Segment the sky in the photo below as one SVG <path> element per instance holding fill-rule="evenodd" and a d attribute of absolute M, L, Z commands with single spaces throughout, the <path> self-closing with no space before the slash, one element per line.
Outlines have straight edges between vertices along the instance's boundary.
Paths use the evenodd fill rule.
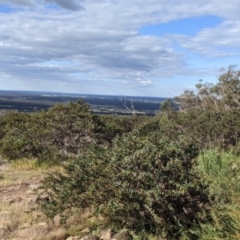
<path fill-rule="evenodd" d="M 149 0 L 145 1 L 141 0 L 0 0 L 0 90 L 19 90 L 114 95 L 169 97 L 179 96 L 185 89 L 192 90 L 200 78 L 205 82 L 216 82 L 220 68 L 238 64 L 240 59 L 240 0 L 227 1 L 223 0 Z"/>

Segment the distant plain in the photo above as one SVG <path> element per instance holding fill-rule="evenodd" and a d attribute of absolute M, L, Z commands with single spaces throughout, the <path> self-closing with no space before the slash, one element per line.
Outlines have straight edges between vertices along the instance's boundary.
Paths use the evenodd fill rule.
<path fill-rule="evenodd" d="M 133 110 L 140 114 L 153 115 L 159 110 L 160 105 L 166 98 L 149 97 L 123 96 L 96 95 L 86 94 L 55 93 L 51 92 L 44 92 L 22 91 L 0 91 L 0 111 L 12 110 L 16 110 L 24 112 L 32 112 L 42 110 L 47 110 L 52 106 L 59 103 L 63 104 L 72 101 L 76 101 L 79 99 L 84 99 L 85 102 L 90 104 L 91 109 L 94 113 L 101 114 L 110 114 L 127 115 L 131 114 L 131 110 Z"/>

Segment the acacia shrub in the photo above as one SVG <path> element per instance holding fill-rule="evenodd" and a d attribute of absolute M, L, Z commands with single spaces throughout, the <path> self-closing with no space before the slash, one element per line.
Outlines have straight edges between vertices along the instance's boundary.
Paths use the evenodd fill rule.
<path fill-rule="evenodd" d="M 119 137 L 114 140 L 112 146 L 104 146 L 95 145 L 90 148 L 77 159 L 65 166 L 64 173 L 55 172 L 50 174 L 42 181 L 42 185 L 39 191 L 39 198 L 47 196 L 48 200 L 41 202 L 42 209 L 47 216 L 51 218 L 59 214 L 64 221 L 69 216 L 77 209 L 81 211 L 87 208 L 94 209 L 96 214 L 100 213 L 112 224 L 120 225 L 139 232 L 143 230 L 150 233 L 165 234 L 170 238 L 178 239 L 184 231 L 191 235 L 189 229 L 193 226 L 205 221 L 210 202 L 210 198 L 207 185 L 203 183 L 199 174 L 194 169 L 195 161 L 198 151 L 188 138 L 176 134 L 172 139 L 163 138 L 159 141 L 154 135 L 144 140 L 132 135 L 128 135 L 123 137 Z"/>
<path fill-rule="evenodd" d="M 102 142 L 104 142 L 111 143 L 114 138 L 118 135 L 123 135 L 124 133 L 128 133 L 132 132 L 139 127 L 142 123 L 150 120 L 150 117 L 144 116 L 124 116 L 109 115 L 105 116 L 99 116 L 100 124 L 99 123 L 98 133 L 98 137 L 97 139 Z"/>
<path fill-rule="evenodd" d="M 1 118 L 2 128 L 0 132 L 0 150 L 2 155 L 7 158 L 12 160 L 20 158 L 36 158 L 41 161 L 60 161 L 84 151 L 88 145 L 92 142 L 98 129 L 99 124 L 99 120 L 97 116 L 93 115 L 90 111 L 89 105 L 85 104 L 82 100 L 75 102 L 71 102 L 65 105 L 58 104 L 54 106 L 47 111 L 43 111 L 34 113 L 28 113 L 10 112 Z"/>
<path fill-rule="evenodd" d="M 28 130 L 28 128 L 26 124 L 29 120 L 31 116 L 25 113 L 13 112 L 8 112 L 8 113 L 0 118 L 1 125 L 0 134 L 0 149 L 2 157 L 6 157 L 11 159 L 15 159 L 16 157 L 23 158 L 26 156 L 26 151 L 28 151 L 28 148 L 29 142 L 25 134 Z"/>
<path fill-rule="evenodd" d="M 66 157 L 79 154 L 86 149 L 90 142 L 93 141 L 95 133 L 97 130 L 99 123 L 98 117 L 90 112 L 90 107 L 87 103 L 86 105 L 83 100 L 80 100 L 76 102 L 70 102 L 66 105 L 58 104 L 49 109 L 46 113 L 44 117 L 47 121 L 47 128 L 51 131 L 51 135 L 49 135 L 48 140 L 51 145 L 55 145 L 60 153 L 64 156 L 65 155 Z"/>

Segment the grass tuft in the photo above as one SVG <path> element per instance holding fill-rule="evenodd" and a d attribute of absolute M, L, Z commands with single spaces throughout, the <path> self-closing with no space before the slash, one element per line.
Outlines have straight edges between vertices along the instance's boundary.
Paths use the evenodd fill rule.
<path fill-rule="evenodd" d="M 37 159 L 33 159 L 21 158 L 23 159 L 16 160 L 12 162 L 11 163 L 11 167 L 16 170 L 24 170 L 22 171 L 35 170 L 41 168 L 47 168 L 47 167 L 46 163 L 45 165 L 43 164 L 39 164 L 39 161 Z"/>
<path fill-rule="evenodd" d="M 211 214 L 212 221 L 205 224 L 201 224 L 199 229 L 195 229 L 195 233 L 199 236 L 199 239 L 214 239 L 218 240 L 223 239 L 240 239 L 240 168 L 240 157 L 236 156 L 231 152 L 227 152 L 215 150 L 208 150 L 200 155 L 198 158 L 198 166 L 204 177 L 210 184 L 210 191 L 213 197 L 213 204 Z"/>

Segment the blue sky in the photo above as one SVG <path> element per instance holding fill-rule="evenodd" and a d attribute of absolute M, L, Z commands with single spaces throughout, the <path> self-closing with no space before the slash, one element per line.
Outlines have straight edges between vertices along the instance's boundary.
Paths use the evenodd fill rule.
<path fill-rule="evenodd" d="M 240 0 L 232 0 L 230 4 L 224 0 L 174 0 L 170 1 L 162 0 L 64 0 L 0 0 L 0 90 L 25 90 L 101 94 L 170 97 L 179 95 L 186 89 L 192 90 L 199 79 L 210 82 L 216 82 L 219 68 L 234 64 L 238 64 L 240 59 Z"/>
<path fill-rule="evenodd" d="M 144 36 L 145 35 L 149 35 L 158 36 L 160 37 L 169 34 L 177 34 L 190 36 L 194 36 L 200 31 L 205 28 L 212 28 L 218 26 L 224 20 L 217 16 L 210 16 L 206 15 L 204 16 L 192 17 L 175 20 L 164 23 L 157 24 L 144 26 L 140 30 L 140 34 Z"/>
<path fill-rule="evenodd" d="M 14 11 L 14 9 L 9 6 L 5 4 L 1 4 L 0 7 L 0 13 L 9 13 Z"/>

